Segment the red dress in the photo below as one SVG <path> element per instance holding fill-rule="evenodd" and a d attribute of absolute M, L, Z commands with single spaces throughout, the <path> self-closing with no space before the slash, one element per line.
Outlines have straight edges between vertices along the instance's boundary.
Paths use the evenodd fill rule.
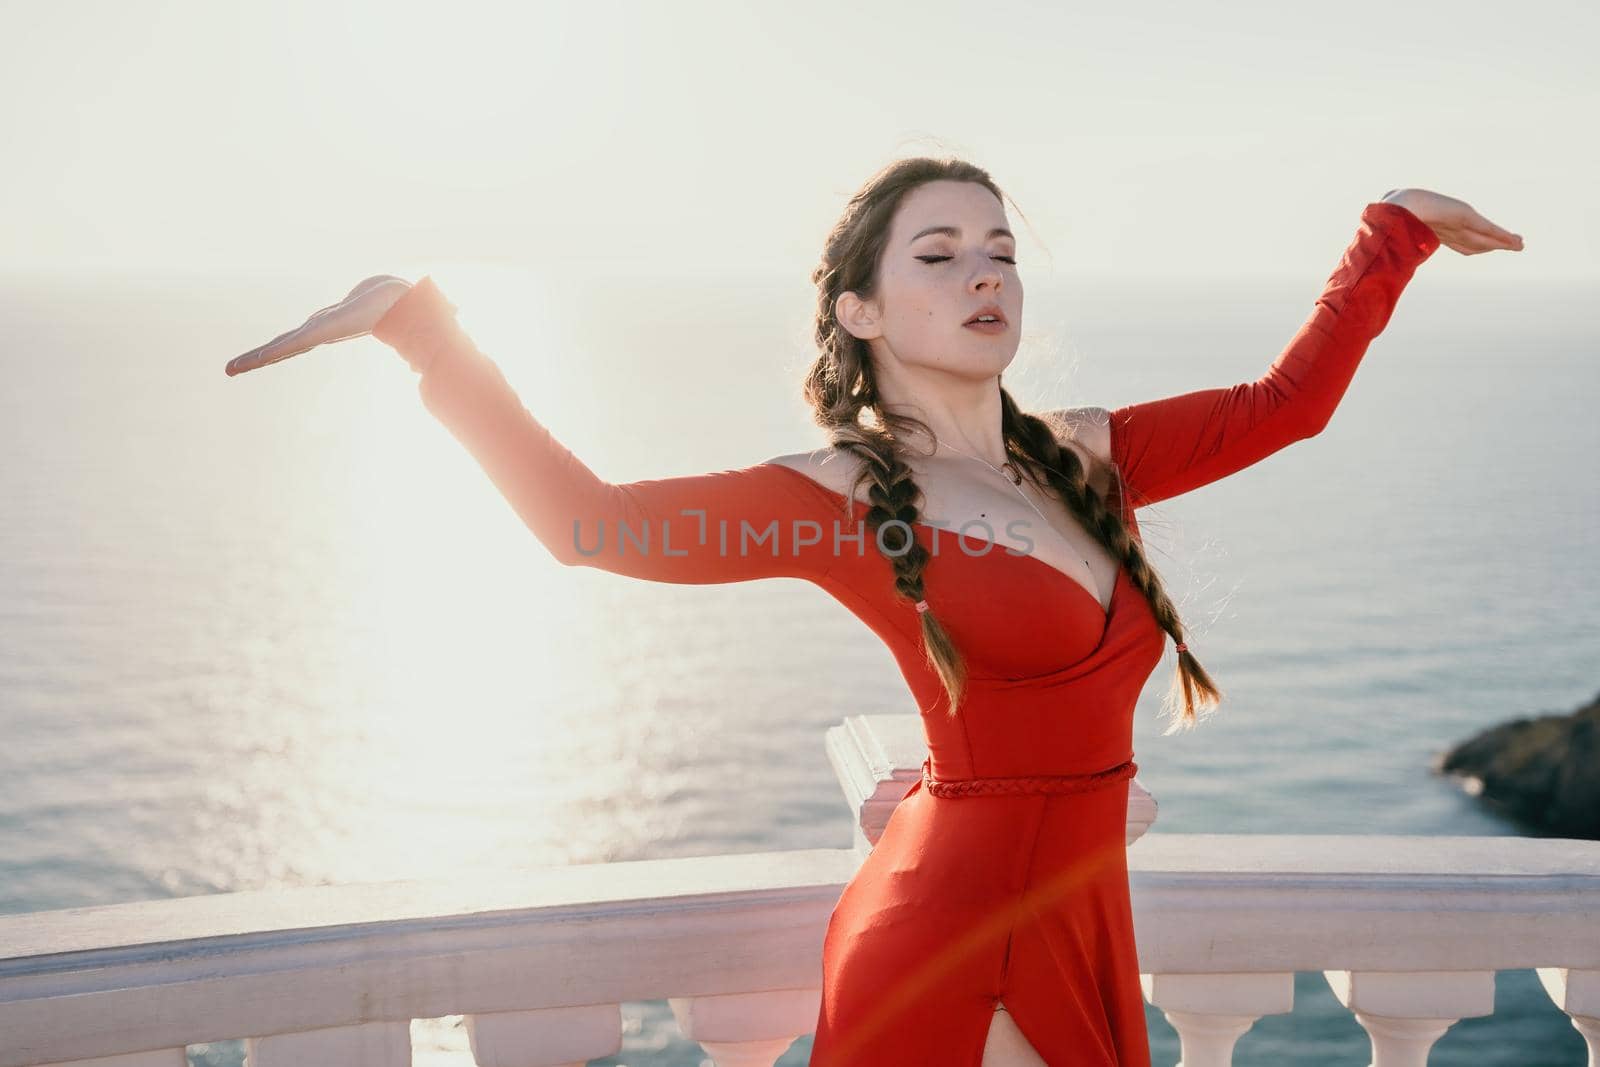
<path fill-rule="evenodd" d="M 454 305 L 424 276 L 372 330 L 419 371 L 422 401 L 472 453 L 536 537 L 561 561 L 655 581 L 700 584 L 784 577 L 810 580 L 838 600 L 888 644 L 922 712 L 929 759 L 834 909 L 825 933 L 820 1008 L 810 1062 L 816 1067 L 944 1064 L 977 1067 L 998 1000 L 1049 1064 L 1148 1067 L 1149 1055 L 1127 876 L 1125 830 L 1135 700 L 1165 651 L 1166 635 L 1122 568 L 1106 611 L 1088 588 L 1033 556 L 917 523 L 914 534 L 935 556 L 925 570 L 926 598 L 963 653 L 970 676 L 959 717 L 948 718 L 943 687 L 924 659 L 916 610 L 894 591 L 891 565 L 875 548 L 860 505 L 845 515 L 845 498 L 796 469 L 769 462 L 704 474 L 612 484 L 597 477 L 529 414 L 498 369 L 457 325 Z M 1134 509 L 1208 484 L 1319 432 L 1341 399 L 1370 341 L 1381 332 L 1413 271 L 1440 245 L 1433 231 L 1403 207 L 1373 202 L 1305 324 L 1260 380 L 1125 406 L 1111 413 L 1111 448 L 1124 488 L 1112 504 L 1137 533 Z"/>

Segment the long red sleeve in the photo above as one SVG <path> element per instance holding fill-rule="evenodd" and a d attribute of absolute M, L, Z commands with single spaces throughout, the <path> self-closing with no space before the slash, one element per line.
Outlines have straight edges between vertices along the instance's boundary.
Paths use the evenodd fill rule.
<path fill-rule="evenodd" d="M 1264 375 L 1256 381 L 1129 405 L 1110 412 L 1111 452 L 1120 469 L 1129 506 L 1141 507 L 1196 489 L 1256 463 L 1293 442 L 1318 434 L 1331 418 L 1371 341 L 1384 329 L 1401 293 L 1417 269 L 1441 244 L 1436 234 L 1410 211 L 1391 203 L 1373 202 L 1363 209 L 1357 234 L 1326 283 L 1310 317 Z"/>
<path fill-rule="evenodd" d="M 769 577 L 798 577 L 815 581 L 827 572 L 832 553 L 832 523 L 817 514 L 816 496 L 806 496 L 791 472 L 764 465 L 672 478 L 613 484 L 598 477 L 528 412 L 496 364 L 477 347 L 455 318 L 456 308 L 429 277 L 424 277 L 395 303 L 372 330 L 373 336 L 395 348 L 421 376 L 418 389 L 425 405 L 470 452 L 537 538 L 562 564 L 589 566 L 638 578 L 685 584 L 713 584 Z"/>

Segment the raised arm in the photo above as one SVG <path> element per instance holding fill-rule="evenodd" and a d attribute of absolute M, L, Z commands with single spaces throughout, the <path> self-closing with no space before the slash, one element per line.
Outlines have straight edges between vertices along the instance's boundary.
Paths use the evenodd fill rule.
<path fill-rule="evenodd" d="M 1261 379 L 1232 386 L 1198 391 L 1114 409 L 1110 414 L 1110 451 L 1121 472 L 1128 505 L 1139 508 L 1193 490 L 1254 464 L 1295 441 L 1314 436 L 1324 428 L 1344 394 L 1370 342 L 1384 329 L 1400 295 L 1417 268 L 1440 246 L 1440 237 L 1409 210 L 1391 202 L 1372 202 L 1362 210 L 1358 232 L 1325 285 L 1309 318 Z"/>
<path fill-rule="evenodd" d="M 429 277 L 421 278 L 372 328 L 372 335 L 397 350 L 420 376 L 419 391 L 425 405 L 473 455 L 515 511 L 558 561 L 650 580 L 684 584 L 714 584 L 770 577 L 798 577 L 815 581 L 826 573 L 831 543 L 822 536 L 830 524 L 784 472 L 763 464 L 691 476 L 613 484 L 598 477 L 528 412 L 495 363 L 477 348 L 455 317 L 456 308 Z"/>

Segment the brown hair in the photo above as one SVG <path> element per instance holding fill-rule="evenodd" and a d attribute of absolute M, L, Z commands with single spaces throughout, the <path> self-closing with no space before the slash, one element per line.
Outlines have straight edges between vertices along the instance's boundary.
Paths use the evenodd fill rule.
<path fill-rule="evenodd" d="M 916 429 L 937 440 L 922 420 L 886 410 L 878 393 L 870 347 L 839 324 L 834 307 L 840 294 L 852 291 L 865 300 L 873 297 L 892 221 L 904 197 L 919 185 L 940 180 L 981 183 L 1004 204 L 1006 198 L 985 170 L 959 159 L 901 159 L 883 168 L 853 195 L 826 240 L 821 261 L 811 276 L 818 289 L 814 333 L 819 355 L 805 378 L 804 394 L 816 422 L 828 432 L 833 449 L 856 456 L 863 465 L 851 488 L 850 498 L 866 483 L 871 506 L 865 518 L 881 551 L 893 566 L 896 591 L 913 603 L 924 598 L 924 572 L 931 554 L 910 535 L 921 495 L 894 429 Z M 1132 583 L 1144 594 L 1159 625 L 1178 643 L 1184 642 L 1184 626 L 1160 579 L 1128 527 L 1093 487 L 1075 450 L 1063 446 L 1045 420 L 1024 412 L 1001 384 L 1003 440 L 1033 484 L 1061 499 L 1085 529 L 1125 565 Z M 1167 733 L 1196 724 L 1196 711 L 1214 709 L 1222 695 L 1191 651 L 1178 652 L 1177 672 L 1162 707 L 1174 716 Z M 967 674 L 962 656 L 933 610 L 919 612 L 926 659 L 944 684 L 951 716 L 956 715 Z M 1120 473 L 1113 462 L 1109 466 L 1114 492 L 1121 493 Z M 875 424 L 862 423 L 862 410 L 871 411 Z"/>

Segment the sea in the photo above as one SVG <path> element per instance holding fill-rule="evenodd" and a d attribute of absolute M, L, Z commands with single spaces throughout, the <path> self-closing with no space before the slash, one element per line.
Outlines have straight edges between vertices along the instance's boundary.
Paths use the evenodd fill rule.
<path fill-rule="evenodd" d="M 852 816 L 824 752 L 824 731 L 850 715 L 917 712 L 890 655 L 868 629 L 819 589 L 795 578 L 687 587 L 558 565 L 419 397 L 415 373 L 373 337 L 342 341 L 232 379 L 223 365 L 341 298 L 360 279 L 313 269 L 9 277 L 0 300 L 0 914 L 274 888 L 500 874 L 537 866 L 850 845 Z M 1525 835 L 1430 765 L 1441 751 L 1497 722 L 1573 710 L 1600 692 L 1599 350 L 1592 283 L 1491 282 L 1444 249 L 1418 272 L 1325 430 L 1225 479 L 1140 512 L 1146 542 L 1225 701 L 1199 730 L 1164 737 L 1160 703 L 1173 669 L 1170 647 L 1139 702 L 1135 735 L 1140 782 L 1160 803 L 1154 833 Z M 618 482 L 736 468 L 824 443 L 801 398 L 816 299 L 805 274 L 559 274 L 464 260 L 428 270 L 535 417 L 600 476 Z M 1039 279 L 1027 289 L 1019 352 L 1002 381 L 1024 407 L 1116 406 L 1259 378 L 1309 315 L 1321 286 L 1306 275 L 1248 279 Z M 1582 1065 L 1583 1041 L 1528 969 L 1498 973 L 1494 1015 L 1460 1021 L 1434 1046 L 1431 1065 Z M 1237 1065 L 1367 1065 L 1368 1039 L 1319 973 L 1300 973 L 1292 1014 L 1263 1017 L 1237 1043 Z M 694 1067 L 711 1061 L 678 1033 L 665 1000 L 625 1003 L 622 1052 L 591 1065 Z M 460 1016 L 413 1023 L 418 1049 L 466 1048 Z M 1176 1031 L 1147 1005 L 1154 1064 L 1178 1060 Z M 190 1046 L 192 1065 L 241 1064 L 242 1041 Z M 803 1036 L 778 1063 L 804 1065 L 812 1039 Z"/>

